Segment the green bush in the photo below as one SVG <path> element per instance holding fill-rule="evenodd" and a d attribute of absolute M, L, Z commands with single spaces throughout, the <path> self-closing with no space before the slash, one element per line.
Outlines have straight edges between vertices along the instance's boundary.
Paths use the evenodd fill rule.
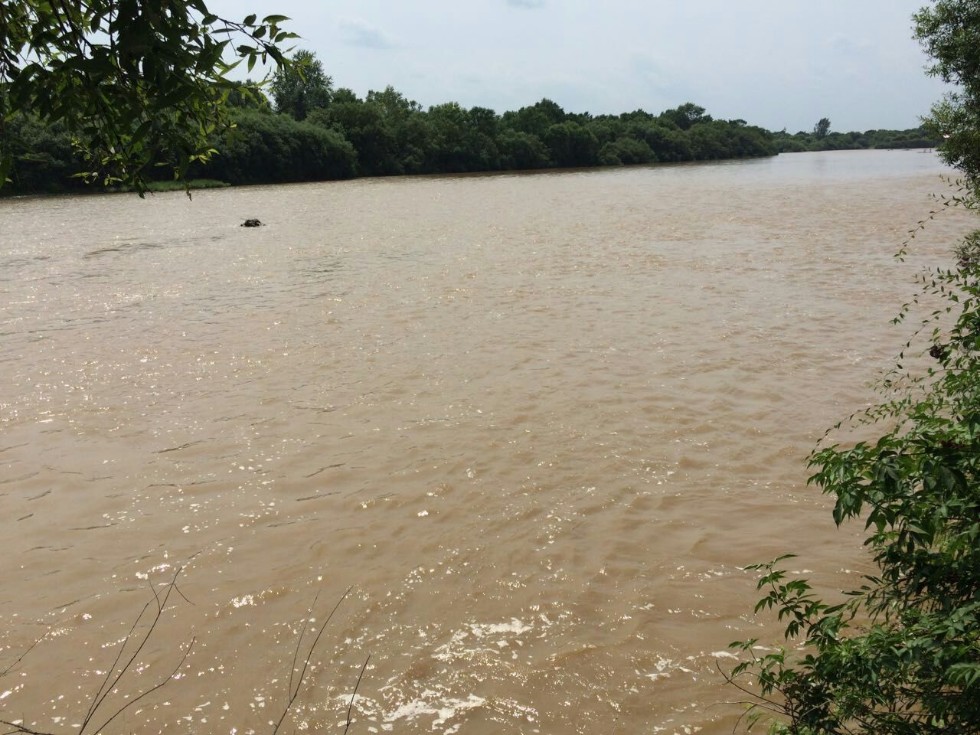
<path fill-rule="evenodd" d="M 299 182 L 349 178 L 355 174 L 356 153 L 351 145 L 340 133 L 306 122 L 299 122 L 286 115 L 247 110 L 235 110 L 232 116 L 236 126 L 213 144 L 218 153 L 204 166 L 193 171 L 194 175 L 217 179 L 235 184 Z"/>

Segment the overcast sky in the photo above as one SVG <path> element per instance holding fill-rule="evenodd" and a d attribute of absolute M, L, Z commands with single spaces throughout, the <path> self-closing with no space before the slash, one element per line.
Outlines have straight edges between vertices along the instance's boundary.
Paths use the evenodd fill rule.
<path fill-rule="evenodd" d="M 502 114 L 548 97 L 570 112 L 618 113 L 642 108 L 654 114 L 691 100 L 719 119 L 741 119 L 774 130 L 810 130 L 821 117 L 828 117 L 837 131 L 914 127 L 944 91 L 941 83 L 923 73 L 928 60 L 911 36 L 911 16 L 926 0 L 530 0 L 210 0 L 210 9 L 237 19 L 249 12 L 290 15 L 289 28 L 303 36 L 295 45 L 315 52 L 337 87 L 349 87 L 361 96 L 389 85 L 426 107 L 454 100 L 465 107 L 486 106 Z"/>

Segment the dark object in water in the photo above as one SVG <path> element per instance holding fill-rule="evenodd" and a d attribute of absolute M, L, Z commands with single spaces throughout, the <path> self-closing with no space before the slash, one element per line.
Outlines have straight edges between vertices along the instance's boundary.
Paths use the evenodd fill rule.
<path fill-rule="evenodd" d="M 260 220 L 252 218 L 254 219 L 247 219 L 239 226 L 246 227 L 256 227 L 263 226 L 263 224 Z"/>

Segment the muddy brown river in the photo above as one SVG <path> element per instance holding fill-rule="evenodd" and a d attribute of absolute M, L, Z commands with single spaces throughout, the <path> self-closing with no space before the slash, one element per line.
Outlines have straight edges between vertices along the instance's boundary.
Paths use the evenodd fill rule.
<path fill-rule="evenodd" d="M 945 170 L 932 153 L 875 151 L 788 155 L 736 163 L 525 175 L 391 179 L 156 195 L 11 199 L 0 203 L 0 718 L 52 733 L 78 731 L 109 671 L 132 661 L 85 729 L 110 733 L 272 733 L 318 627 L 350 587 L 319 639 L 281 732 L 344 733 L 369 734 L 729 733 L 742 708 L 718 671 L 732 666 L 728 643 L 751 636 L 780 640 L 773 619 L 753 616 L 754 578 L 740 568 L 788 551 L 821 589 L 833 592 L 867 568 L 858 527 L 834 528 L 827 499 L 806 485 L 806 456 L 828 427 L 875 399 L 870 381 L 894 358 L 912 327 L 890 324 L 924 265 L 948 262 L 951 239 L 972 223 L 964 213 L 942 214 L 917 237 L 905 263 L 892 258 L 909 230 L 936 208 Z M 177 587 L 151 631 L 149 615 L 178 570 Z M 250 216 L 266 226 L 239 227 Z"/>

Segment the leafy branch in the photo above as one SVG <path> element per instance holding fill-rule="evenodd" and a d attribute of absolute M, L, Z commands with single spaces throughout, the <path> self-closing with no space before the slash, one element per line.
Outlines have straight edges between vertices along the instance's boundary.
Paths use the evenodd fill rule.
<path fill-rule="evenodd" d="M 61 122 L 68 128 L 87 167 L 80 175 L 87 180 L 131 185 L 142 195 L 150 168 L 168 165 L 180 179 L 194 161 L 207 161 L 214 152 L 209 141 L 212 134 L 231 126 L 225 107 L 227 96 L 242 86 L 227 76 L 243 60 L 251 71 L 257 62 L 290 65 L 281 45 L 298 36 L 282 28 L 286 16 L 270 14 L 260 20 L 253 14 L 238 22 L 211 14 L 203 0 L 176 0 L 165 5 L 98 0 L 39 2 L 0 2 L 0 187 L 6 181 L 14 163 L 11 152 L 2 148 L 4 125 L 13 112 L 29 110 L 47 123 Z"/>

